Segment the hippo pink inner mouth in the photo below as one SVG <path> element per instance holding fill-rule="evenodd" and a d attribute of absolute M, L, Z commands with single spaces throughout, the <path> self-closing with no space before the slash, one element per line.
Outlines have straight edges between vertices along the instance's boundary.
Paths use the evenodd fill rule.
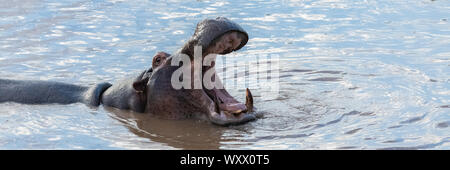
<path fill-rule="evenodd" d="M 246 102 L 246 104 L 241 103 L 234 98 L 224 89 L 216 89 L 218 88 L 208 89 L 204 88 L 204 90 L 213 102 L 214 101 L 217 107 L 216 110 L 217 113 L 223 112 L 229 115 L 233 115 L 237 116 L 243 113 L 250 112 L 253 111 L 247 107 L 252 107 L 253 103 L 253 99 L 251 99 L 251 103 Z M 226 54 L 231 52 L 238 48 L 242 41 L 244 36 L 242 33 L 234 32 L 230 32 L 225 34 L 218 38 L 216 42 L 211 45 L 206 51 L 204 55 L 213 54 Z M 204 66 L 204 70 L 214 69 L 215 62 L 213 62 L 211 66 Z M 248 101 L 251 96 L 248 96 L 249 90 L 246 95 Z"/>
<path fill-rule="evenodd" d="M 239 102 L 228 94 L 228 92 L 224 89 L 212 89 L 210 90 L 204 89 L 208 97 L 213 101 L 215 108 L 210 114 L 210 120 L 214 123 L 222 125 L 238 124 L 257 119 L 256 118 L 253 109 L 253 99 L 251 93 L 247 88 L 246 93 L 246 100 L 245 104 Z"/>
<path fill-rule="evenodd" d="M 217 89 L 216 88 L 209 90 L 205 89 L 205 91 L 211 99 L 212 100 L 217 103 L 219 107 L 218 109 L 226 113 L 237 114 L 244 113 L 248 111 L 247 107 L 245 104 L 241 103 L 235 99 L 224 89 Z"/>

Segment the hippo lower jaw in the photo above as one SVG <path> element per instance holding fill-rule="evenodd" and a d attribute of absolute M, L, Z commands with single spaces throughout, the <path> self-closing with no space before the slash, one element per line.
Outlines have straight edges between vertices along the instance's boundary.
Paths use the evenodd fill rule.
<path fill-rule="evenodd" d="M 219 99 L 219 95 L 209 96 L 214 103 L 214 109 L 211 109 L 209 115 L 209 119 L 212 123 L 223 126 L 232 125 L 236 125 L 245 123 L 256 119 L 257 117 L 254 111 L 253 104 L 253 98 L 251 93 L 249 89 L 246 89 L 246 101 L 245 106 L 238 106 L 242 103 L 224 103 L 220 104 L 223 99 Z M 225 106 L 235 105 L 237 107 L 227 107 Z M 230 96 L 224 96 L 230 98 L 233 100 L 235 99 Z"/>
<path fill-rule="evenodd" d="M 250 121 L 256 120 L 256 115 L 252 113 L 244 113 L 238 116 L 229 116 L 222 112 L 220 114 L 216 112 L 212 112 L 211 114 L 210 112 L 210 121 L 215 124 L 223 126 L 243 124 Z"/>

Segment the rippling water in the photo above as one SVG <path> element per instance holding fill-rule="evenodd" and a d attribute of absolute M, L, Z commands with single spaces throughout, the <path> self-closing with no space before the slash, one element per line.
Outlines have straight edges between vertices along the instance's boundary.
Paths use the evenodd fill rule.
<path fill-rule="evenodd" d="M 251 36 L 247 46 L 235 53 L 219 57 L 217 66 L 219 71 L 231 66 L 223 64 L 225 60 L 235 62 L 246 60 L 251 54 L 279 55 L 279 71 L 279 96 L 274 99 L 265 99 L 263 89 L 253 89 L 256 107 L 264 113 L 261 119 L 244 125 L 228 127 L 220 127 L 196 120 L 163 120 L 106 107 L 91 108 L 83 104 L 59 105 L 26 105 L 11 103 L 0 103 L 0 149 L 7 149 L 450 149 L 450 2 L 445 0 L 389 1 L 304 0 L 260 1 L 145 1 L 99 0 L 92 1 L 36 0 L 9 0 L 0 2 L 0 78 L 48 80 L 87 85 L 103 81 L 112 82 L 147 68 L 151 65 L 151 57 L 158 51 L 175 52 L 192 34 L 198 21 L 223 15 L 240 24 Z M 235 81 L 240 78 L 230 73 L 223 76 L 225 83 L 241 86 L 256 85 L 257 81 Z M 244 101 L 244 90 L 228 89 L 240 101 Z"/>

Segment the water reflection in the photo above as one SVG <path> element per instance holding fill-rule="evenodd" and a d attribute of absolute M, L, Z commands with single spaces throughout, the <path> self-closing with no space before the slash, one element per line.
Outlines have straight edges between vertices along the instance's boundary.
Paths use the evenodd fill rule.
<path fill-rule="evenodd" d="M 121 122 L 133 133 L 140 137 L 147 138 L 151 141 L 156 142 L 163 143 L 175 148 L 188 149 L 219 149 L 222 141 L 222 136 L 226 128 L 213 125 L 207 122 L 196 120 L 171 120 L 159 119 L 147 114 L 138 113 L 116 109 L 115 108 L 105 107 L 106 111 L 113 113 L 112 119 L 113 118 Z"/>

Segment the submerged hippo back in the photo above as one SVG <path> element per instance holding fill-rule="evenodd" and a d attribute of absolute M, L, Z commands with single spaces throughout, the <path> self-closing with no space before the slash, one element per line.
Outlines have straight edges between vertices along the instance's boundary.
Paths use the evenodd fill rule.
<path fill-rule="evenodd" d="M 97 106 L 100 104 L 100 97 L 104 90 L 110 87 L 112 85 L 108 83 L 103 83 L 97 84 L 92 87 L 88 87 L 64 83 L 58 82 L 49 81 L 29 80 L 14 80 L 0 79 L 0 102 L 14 102 L 28 104 L 46 104 L 50 103 L 67 104 L 79 102 L 85 103 L 90 105 Z"/>

